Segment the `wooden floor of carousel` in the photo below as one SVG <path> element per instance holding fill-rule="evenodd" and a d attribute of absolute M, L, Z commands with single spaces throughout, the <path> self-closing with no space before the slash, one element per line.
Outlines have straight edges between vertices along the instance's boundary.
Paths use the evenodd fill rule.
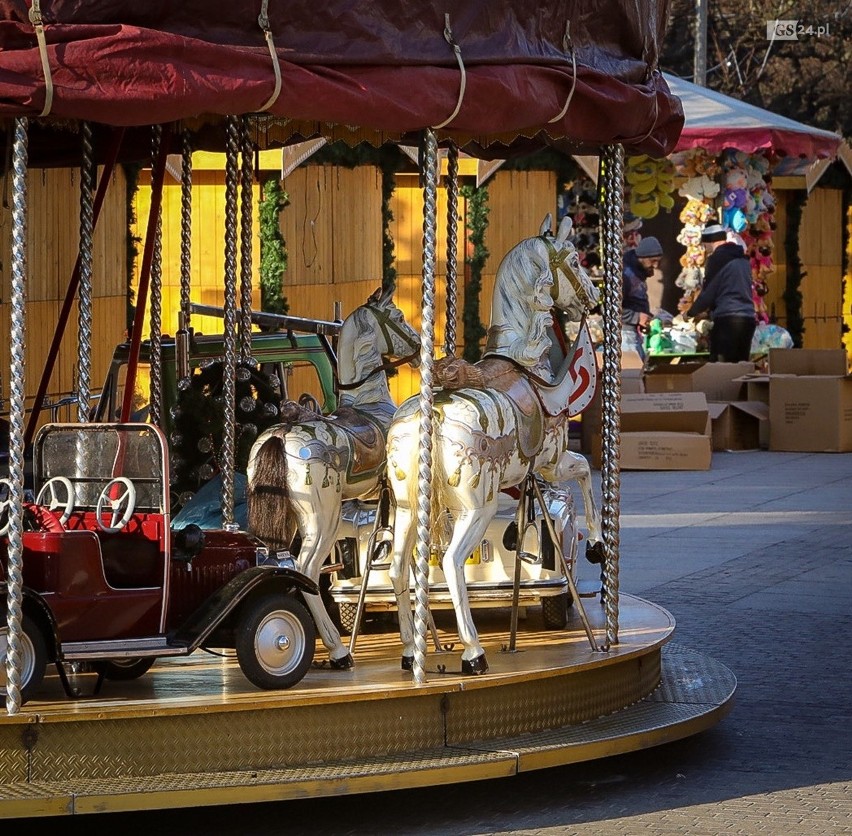
<path fill-rule="evenodd" d="M 514 651 L 509 648 L 510 609 L 474 612 L 491 669 L 484 676 L 462 676 L 452 611 L 434 613 L 444 651 L 436 652 L 429 636 L 426 683 L 418 687 L 400 667 L 400 641 L 392 625 L 370 627 L 357 638 L 355 669 L 340 672 L 317 663 L 300 684 L 288 691 L 264 692 L 247 683 L 234 659 L 200 651 L 185 659 L 158 662 L 147 675 L 130 683 L 105 681 L 98 695 L 68 700 L 52 667 L 40 689 L 16 716 L 0 715 L 0 817 L 49 816 L 96 812 L 221 804 L 352 793 L 485 779 L 642 749 L 694 734 L 716 724 L 731 707 L 737 681 L 729 670 L 712 659 L 671 642 L 676 624 L 671 614 L 654 604 L 623 593 L 619 601 L 619 643 L 606 652 L 593 651 L 575 607 L 565 631 L 544 630 L 538 607 L 520 619 Z M 605 609 L 599 597 L 582 599 L 599 644 L 605 636 Z M 79 684 L 84 693 L 92 691 L 94 676 L 82 675 Z M 327 658 L 318 644 L 316 660 Z"/>

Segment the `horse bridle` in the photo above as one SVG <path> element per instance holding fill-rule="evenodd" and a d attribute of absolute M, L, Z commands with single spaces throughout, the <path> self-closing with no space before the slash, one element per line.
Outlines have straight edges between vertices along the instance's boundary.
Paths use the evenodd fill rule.
<path fill-rule="evenodd" d="M 391 317 L 389 312 L 373 305 L 367 305 L 368 309 L 373 313 L 380 331 L 385 339 L 387 345 L 393 346 L 392 334 L 397 334 L 405 343 L 409 342 L 408 336 Z M 419 354 L 419 347 L 409 355 L 400 357 L 393 361 L 386 361 L 359 380 L 348 384 L 338 383 L 338 390 L 349 390 L 360 386 L 376 374 L 380 372 L 385 372 L 414 360 Z"/>
<path fill-rule="evenodd" d="M 553 282 L 551 289 L 551 295 L 555 303 L 558 297 L 558 272 L 560 268 L 588 313 L 593 306 L 592 301 L 586 289 L 567 263 L 568 251 L 558 251 L 549 236 L 543 235 L 540 237 L 547 247 L 549 265 Z"/>

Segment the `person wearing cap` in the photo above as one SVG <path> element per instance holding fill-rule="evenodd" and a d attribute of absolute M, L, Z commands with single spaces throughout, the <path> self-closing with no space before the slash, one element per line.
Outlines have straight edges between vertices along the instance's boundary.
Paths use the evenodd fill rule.
<path fill-rule="evenodd" d="M 652 318 L 647 287 L 647 280 L 659 265 L 663 252 L 661 244 L 656 237 L 650 236 L 641 239 L 635 248 L 626 252 L 624 256 L 622 288 L 623 292 L 622 317 L 622 351 L 635 351 L 644 362 L 645 357 L 644 342 L 644 334 Z"/>
<path fill-rule="evenodd" d="M 755 310 L 752 295 L 752 278 L 750 262 L 742 246 L 734 241 L 729 241 L 729 231 L 721 225 L 716 224 L 705 227 L 701 239 L 707 255 L 703 288 L 685 313 L 685 317 L 692 317 L 707 312 L 713 324 L 709 337 L 711 362 L 736 362 L 750 359 L 752 339 L 756 328 Z"/>

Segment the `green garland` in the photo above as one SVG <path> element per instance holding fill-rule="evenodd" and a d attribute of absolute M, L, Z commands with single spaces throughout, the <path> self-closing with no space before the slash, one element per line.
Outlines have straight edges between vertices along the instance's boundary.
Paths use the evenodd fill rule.
<path fill-rule="evenodd" d="M 129 333 L 135 317 L 135 307 L 133 299 L 133 285 L 136 263 L 142 238 L 133 232 L 137 220 L 135 208 L 135 199 L 139 184 L 139 176 L 143 165 L 136 163 L 134 164 L 123 164 L 125 179 L 126 220 L 127 225 L 125 259 L 126 279 L 126 328 Z"/>
<path fill-rule="evenodd" d="M 289 306 L 283 292 L 284 275 L 288 265 L 288 257 L 285 240 L 280 227 L 280 213 L 289 202 L 288 194 L 282 189 L 278 176 L 271 176 L 263 183 L 259 207 L 260 273 L 261 311 L 279 314 L 287 314 Z"/>
<path fill-rule="evenodd" d="M 463 325 L 464 359 L 470 362 L 475 362 L 481 358 L 480 340 L 487 334 L 480 317 L 480 298 L 482 287 L 482 270 L 489 256 L 489 252 L 484 243 L 489 214 L 487 186 L 476 188 L 466 185 L 461 187 L 460 192 L 467 202 L 467 209 L 465 226 L 470 232 L 469 239 L 473 247 L 473 253 L 465 258 L 465 263 L 470 266 L 470 276 L 465 285 L 463 316 Z"/>
<path fill-rule="evenodd" d="M 804 324 L 802 312 L 802 294 L 800 289 L 801 283 L 807 274 L 802 268 L 803 266 L 799 256 L 799 239 L 802 213 L 808 199 L 807 191 L 801 190 L 794 191 L 787 207 L 785 244 L 786 264 L 786 284 L 783 296 L 786 308 L 786 327 L 792 338 L 795 347 L 802 347 Z"/>

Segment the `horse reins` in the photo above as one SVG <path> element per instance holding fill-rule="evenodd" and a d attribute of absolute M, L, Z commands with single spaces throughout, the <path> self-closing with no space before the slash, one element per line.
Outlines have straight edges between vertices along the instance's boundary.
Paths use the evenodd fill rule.
<path fill-rule="evenodd" d="M 344 391 L 354 389 L 363 384 L 373 376 L 380 372 L 386 372 L 411 361 L 419 355 L 419 348 L 410 354 L 393 361 L 386 361 L 368 373 L 360 380 L 349 383 L 338 383 L 337 388 Z M 408 342 L 407 336 L 397 324 L 392 321 L 389 314 L 370 305 L 368 309 L 372 312 L 383 335 L 388 345 L 392 345 L 392 333 L 394 333 L 404 341 Z"/>
<path fill-rule="evenodd" d="M 549 264 L 553 281 L 551 289 L 551 295 L 555 303 L 558 297 L 558 272 L 560 268 L 587 311 L 593 307 L 591 299 L 587 291 L 573 271 L 567 263 L 568 253 L 557 250 L 549 236 L 543 235 L 540 237 L 547 247 Z"/>

